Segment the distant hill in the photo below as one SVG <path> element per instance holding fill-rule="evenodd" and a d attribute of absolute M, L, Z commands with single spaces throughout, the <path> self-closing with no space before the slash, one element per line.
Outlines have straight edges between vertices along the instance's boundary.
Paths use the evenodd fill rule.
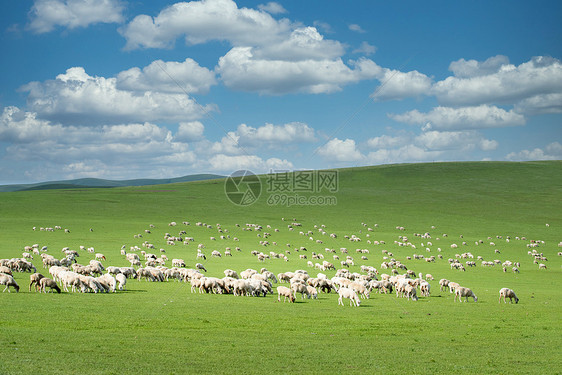
<path fill-rule="evenodd" d="M 112 180 L 92 178 L 85 178 L 70 180 L 42 182 L 43 183 L 4 185 L 0 185 L 0 192 L 9 192 L 20 191 L 39 190 L 58 189 L 111 188 L 116 187 L 137 186 L 160 185 L 166 184 L 186 182 L 225 178 L 225 176 L 210 174 L 196 174 L 176 178 L 158 179 L 142 179 L 120 180 Z"/>

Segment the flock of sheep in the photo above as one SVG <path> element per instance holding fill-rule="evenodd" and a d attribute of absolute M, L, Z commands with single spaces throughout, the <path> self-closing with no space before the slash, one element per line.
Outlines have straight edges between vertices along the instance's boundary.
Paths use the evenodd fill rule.
<path fill-rule="evenodd" d="M 308 251 L 306 247 L 287 244 L 284 251 L 251 250 L 259 264 L 276 258 L 288 262 L 294 253 L 298 253 L 298 261 L 305 260 L 308 267 L 319 271 L 314 278 L 304 269 L 274 274 L 263 267 L 259 271 L 249 268 L 239 273 L 231 269 L 226 269 L 222 278 L 206 276 L 207 268 L 201 263 L 196 263 L 194 268 L 186 268 L 186 262 L 179 258 L 171 259 L 171 268 L 165 267 L 168 260 L 165 249 L 161 247 L 159 257 L 155 253 L 157 246 L 146 240 L 139 246 L 121 246 L 120 253 L 124 260 L 130 263 L 130 267 L 104 266 L 107 258 L 92 247 L 81 246 L 76 250 L 65 247 L 60 258 L 48 253 L 48 246 L 25 246 L 21 258 L 0 259 L 0 285 L 5 285 L 4 292 L 11 287 L 18 292 L 20 288 L 13 276 L 13 272 L 30 272 L 29 292 L 35 285 L 35 291 L 75 292 L 88 293 L 113 292 L 125 290 L 128 279 L 133 278 L 155 282 L 165 282 L 171 279 L 190 283 L 192 292 L 223 294 L 231 294 L 237 296 L 265 296 L 273 293 L 274 284 L 288 284 L 276 286 L 277 300 L 294 302 L 300 293 L 301 298 L 317 299 L 319 293 L 329 293 L 333 291 L 339 295 L 338 304 L 344 305 L 344 299 L 348 299 L 351 306 L 360 306 L 362 299 L 369 299 L 373 291 L 386 294 L 395 292 L 396 296 L 416 301 L 421 297 L 429 297 L 431 293 L 430 281 L 435 280 L 431 274 L 417 274 L 398 260 L 386 249 L 382 250 L 383 259 L 381 269 L 389 269 L 388 273 L 380 273 L 375 267 L 362 264 L 359 272 L 352 272 L 348 269 L 355 265 L 356 260 L 345 247 L 340 247 L 338 252 L 335 248 L 326 247 L 321 251 Z M 407 260 L 422 260 L 431 263 L 443 258 L 441 248 L 435 247 L 431 241 L 438 242 L 440 238 L 433 239 L 429 233 L 414 233 L 414 237 L 420 237 L 421 245 L 412 243 L 407 236 L 400 235 L 394 243 L 399 248 L 421 249 L 438 255 L 425 256 L 415 253 L 411 256 L 405 256 Z M 305 232 L 301 223 L 294 221 L 286 226 L 289 232 L 296 232 L 315 247 L 338 238 L 338 234 L 326 232 L 323 224 Z M 356 234 L 344 235 L 343 238 L 353 243 L 366 242 L 369 248 L 357 248 L 355 253 L 360 254 L 361 263 L 365 263 L 374 247 L 386 245 L 384 241 L 371 239 L 371 234 L 378 225 L 370 227 L 362 223 L 363 228 Z M 263 250 L 269 246 L 279 250 L 281 246 L 271 239 L 281 230 L 255 224 L 236 225 L 238 231 L 254 231 Z M 467 302 L 470 297 L 475 302 L 479 299 L 471 289 L 447 279 L 440 279 L 440 291 L 450 291 L 454 296 L 453 301 Z M 447 259 L 452 268 L 466 273 L 466 268 L 477 266 L 473 255 L 468 251 Z M 199 221 L 196 226 L 213 230 L 209 240 L 216 249 L 216 241 L 225 240 L 239 241 L 237 237 L 231 237 L 228 230 L 222 228 L 220 224 L 213 226 Z M 194 244 L 186 248 L 195 247 L 195 238 L 187 235 L 187 230 L 180 230 L 178 235 L 164 234 L 164 243 L 169 246 Z M 541 269 L 546 269 L 546 256 L 537 250 L 545 241 L 532 240 L 527 244 L 528 254 Z M 477 256 L 482 266 L 502 265 L 504 273 L 509 268 L 518 273 L 521 263 L 508 260 L 485 261 L 482 256 Z M 210 251 L 210 258 L 228 257 L 243 250 L 238 247 Z M 508 299 L 518 304 L 519 299 L 511 288 L 502 288 L 499 292 L 499 301 Z M 196 261 L 207 262 L 206 245 L 199 242 L 195 255 Z M 49 277 L 39 273 L 31 260 L 40 259 Z M 86 265 L 78 264 L 78 258 L 89 255 L 94 257 Z M 144 235 L 150 236 L 155 225 L 150 225 L 150 229 L 145 230 Z M 323 272 L 335 270 L 335 275 L 330 278 Z M 475 241 L 475 246 L 484 245 L 484 240 Z M 143 238 L 143 233 L 133 235 L 135 239 Z M 171 222 L 167 225 L 172 228 L 177 226 L 177 222 Z M 460 246 L 453 243 L 449 247 L 454 250 Z M 334 264 L 338 261 L 341 266 L 338 270 Z M 184 227 L 190 226 L 190 222 L 183 222 Z M 395 227 L 401 232 L 406 230 L 402 227 Z M 515 237 L 516 240 L 527 240 L 523 237 Z M 325 259 L 330 256 L 334 263 Z M 495 243 L 490 241 L 490 245 L 495 247 Z M 495 254 L 501 253 L 496 249 Z"/>

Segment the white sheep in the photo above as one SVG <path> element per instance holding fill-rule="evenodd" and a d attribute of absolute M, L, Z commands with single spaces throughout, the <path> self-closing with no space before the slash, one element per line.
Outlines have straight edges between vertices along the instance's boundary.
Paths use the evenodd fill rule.
<path fill-rule="evenodd" d="M 518 298 L 513 290 L 508 288 L 501 288 L 499 292 L 499 301 L 498 301 L 500 304 L 502 296 L 504 299 L 504 303 L 506 303 L 506 297 L 510 299 L 510 303 L 512 303 L 512 299 L 515 299 L 515 303 L 517 304 L 519 300 L 519 298 Z"/>
<path fill-rule="evenodd" d="M 280 302 L 280 299 L 282 295 L 284 298 L 284 302 L 283 300 L 284 303 L 288 297 L 289 299 L 289 301 L 293 303 L 295 302 L 295 298 L 292 293 L 291 289 L 287 288 L 289 287 L 282 286 L 278 286 L 277 288 L 278 298 L 278 302 Z"/>
<path fill-rule="evenodd" d="M 0 285 L 4 285 L 6 286 L 3 291 L 4 293 L 7 289 L 10 294 L 9 286 L 10 287 L 11 286 L 17 291 L 15 292 L 19 292 L 19 286 L 13 277 L 9 275 L 5 274 L 0 274 Z"/>
<path fill-rule="evenodd" d="M 340 305 L 344 306 L 343 302 L 343 298 L 347 298 L 350 299 L 350 306 L 354 306 L 359 307 L 361 303 L 361 301 L 354 290 L 349 288 L 343 287 L 341 287 L 338 291 L 339 296 L 338 301 L 338 305 Z"/>
<path fill-rule="evenodd" d="M 462 297 L 465 297 L 465 302 L 468 302 L 468 297 L 472 297 L 475 303 L 478 299 L 471 289 L 464 287 L 458 286 L 460 287 L 455 288 L 455 293 L 454 302 L 458 296 L 459 302 L 462 302 Z"/>

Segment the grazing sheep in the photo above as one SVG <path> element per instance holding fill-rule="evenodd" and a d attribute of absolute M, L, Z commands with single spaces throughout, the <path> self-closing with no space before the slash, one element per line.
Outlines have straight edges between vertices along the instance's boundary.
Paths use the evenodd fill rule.
<path fill-rule="evenodd" d="M 291 283 L 291 289 L 294 293 L 296 299 L 296 297 L 297 293 L 301 293 L 301 298 L 304 299 L 305 293 L 309 299 L 310 298 L 309 291 L 308 293 L 307 287 L 308 286 L 303 283 L 299 282 L 294 282 L 296 283 Z"/>
<path fill-rule="evenodd" d="M 280 299 L 282 295 L 284 298 L 284 302 L 283 300 L 284 303 L 288 297 L 291 303 L 293 303 L 295 302 L 295 298 L 292 292 L 288 287 L 282 286 L 278 286 L 277 288 L 278 298 L 278 302 L 280 302 Z"/>
<path fill-rule="evenodd" d="M 19 286 L 13 277 L 9 275 L 5 274 L 0 274 L 0 285 L 4 285 L 6 286 L 3 291 L 4 293 L 7 289 L 10 294 L 9 286 L 10 287 L 11 286 L 17 291 L 15 292 L 19 292 Z"/>
<path fill-rule="evenodd" d="M 449 285 L 450 281 L 447 279 L 441 279 L 439 282 L 440 287 L 440 291 L 445 291 L 445 290 L 449 289 Z"/>
<path fill-rule="evenodd" d="M 539 264 L 539 269 L 547 269 L 546 265 L 542 263 Z"/>
<path fill-rule="evenodd" d="M 477 296 L 473 293 L 471 289 L 464 287 L 460 287 L 455 288 L 455 293 L 454 302 L 458 296 L 459 302 L 462 302 L 462 297 L 465 297 L 465 302 L 468 302 L 468 297 L 472 297 L 475 303 L 478 299 Z"/>
<path fill-rule="evenodd" d="M 504 303 L 506 303 L 506 297 L 510 299 L 510 303 L 512 303 L 512 299 L 515 299 L 515 303 L 517 304 L 519 300 L 519 298 L 518 298 L 513 290 L 508 288 L 501 288 L 499 292 L 499 301 L 497 302 L 501 303 L 501 299 L 503 296 L 504 300 Z"/>
<path fill-rule="evenodd" d="M 318 298 L 318 294 L 317 289 L 311 286 L 307 286 L 307 289 L 309 298 L 316 299 Z"/>
<path fill-rule="evenodd" d="M 43 293 L 47 293 L 46 289 L 48 286 L 52 292 L 53 288 L 55 290 L 60 294 L 61 290 L 55 281 L 49 278 L 48 278 L 43 277 L 45 278 L 43 278 L 39 280 L 40 288 Z"/>
<path fill-rule="evenodd" d="M 30 275 L 30 280 L 29 291 L 31 291 L 31 288 L 34 283 L 36 292 L 39 285 L 39 281 L 45 277 L 41 274 L 39 273 L 35 273 Z"/>
<path fill-rule="evenodd" d="M 354 306 L 359 307 L 361 303 L 361 301 L 354 290 L 344 287 L 343 287 L 338 290 L 339 297 L 338 300 L 338 305 L 340 305 L 344 306 L 343 302 L 343 298 L 347 298 L 350 299 L 350 306 Z"/>
<path fill-rule="evenodd" d="M 196 269 L 205 271 L 206 272 L 207 272 L 206 268 L 200 263 L 196 263 L 196 266 L 195 264 Z"/>

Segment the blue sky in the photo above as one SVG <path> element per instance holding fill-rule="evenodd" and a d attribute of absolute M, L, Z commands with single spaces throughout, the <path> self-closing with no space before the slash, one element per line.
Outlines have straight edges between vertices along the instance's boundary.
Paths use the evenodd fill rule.
<path fill-rule="evenodd" d="M 0 41 L 3 53 L 0 62 L 0 184 L 92 177 L 116 179 L 172 177 L 196 173 L 228 174 L 242 168 L 258 173 L 398 163 L 475 160 L 537 160 L 562 159 L 562 2 L 547 1 L 536 4 L 520 1 L 475 2 L 283 1 L 277 2 L 210 0 L 188 2 L 93 0 L 7 0 L 2 3 Z"/>

